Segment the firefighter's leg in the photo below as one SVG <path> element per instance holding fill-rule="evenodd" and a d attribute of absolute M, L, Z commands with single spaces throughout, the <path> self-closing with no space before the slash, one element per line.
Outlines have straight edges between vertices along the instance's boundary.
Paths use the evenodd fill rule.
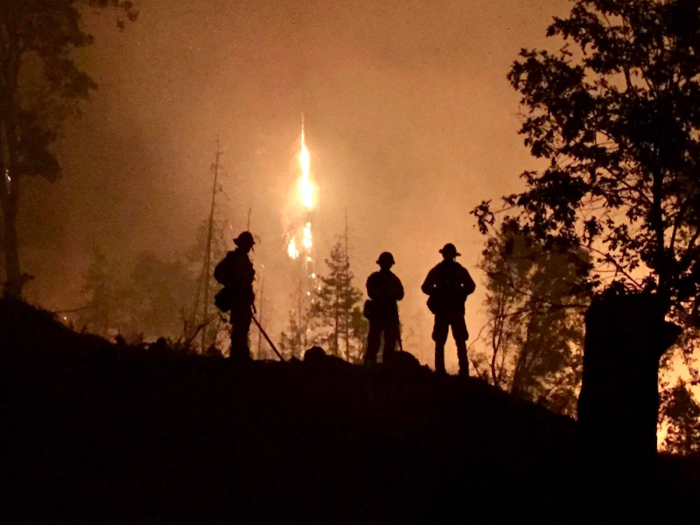
<path fill-rule="evenodd" d="M 376 363 L 378 353 L 381 340 L 383 326 L 377 321 L 370 321 L 369 328 L 367 346 L 364 362 L 365 365 L 372 365 Z"/>
<path fill-rule="evenodd" d="M 396 350 L 399 334 L 399 326 L 398 321 L 393 321 L 393 320 L 386 323 L 384 331 L 384 338 L 383 361 L 385 364 L 392 357 L 390 357 Z"/>
<path fill-rule="evenodd" d="M 252 313 L 249 307 L 242 307 L 234 308 L 231 313 L 231 324 L 232 324 L 230 357 L 236 359 L 247 360 L 250 356 L 249 345 L 248 340 L 250 327 L 252 320 Z"/>
<path fill-rule="evenodd" d="M 469 366 L 467 352 L 466 342 L 468 338 L 468 334 L 464 317 L 463 316 L 459 316 L 451 321 L 452 333 L 456 344 L 459 364 L 459 375 L 469 377 Z"/>
<path fill-rule="evenodd" d="M 445 374 L 444 348 L 447 338 L 449 327 L 449 320 L 436 315 L 432 337 L 435 343 L 435 371 L 438 373 Z"/>

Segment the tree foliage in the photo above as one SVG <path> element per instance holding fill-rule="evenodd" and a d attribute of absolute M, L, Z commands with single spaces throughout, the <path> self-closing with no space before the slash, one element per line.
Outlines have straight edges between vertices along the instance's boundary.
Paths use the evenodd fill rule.
<path fill-rule="evenodd" d="M 82 7 L 118 9 L 117 24 L 123 28 L 126 22 L 135 20 L 137 15 L 132 2 L 127 0 L 3 0 L 0 4 L 0 179 L 0 207 L 2 211 L 6 278 L 5 295 L 19 298 L 24 280 L 21 273 L 16 223 L 22 178 L 35 176 L 55 181 L 60 172 L 60 164 L 51 148 L 66 117 L 77 113 L 79 105 L 97 86 L 89 74 L 79 68 L 74 57 L 75 51 L 92 44 L 93 38 L 82 25 Z"/>
<path fill-rule="evenodd" d="M 106 337 L 112 337 L 118 334 L 130 342 L 165 337 L 171 340 L 190 340 L 193 334 L 186 331 L 192 324 L 189 314 L 197 286 L 198 271 L 194 271 L 184 258 L 164 260 L 152 253 L 146 252 L 139 254 L 129 269 L 121 270 L 99 249 L 95 249 L 84 277 L 82 294 L 87 303 L 74 319 L 77 326 Z"/>
<path fill-rule="evenodd" d="M 503 224 L 497 235 L 488 238 L 479 267 L 487 275 L 485 304 L 488 321 L 479 338 L 486 344 L 486 351 L 476 354 L 475 361 L 479 375 L 500 388 L 527 399 L 544 403 L 554 410 L 564 413 L 573 413 L 581 376 L 583 333 L 583 309 L 589 304 L 584 285 L 591 262 L 584 252 L 566 254 L 545 250 L 541 242 L 523 235 L 515 222 Z"/>
<path fill-rule="evenodd" d="M 667 435 L 664 442 L 664 447 L 667 451 L 678 454 L 687 455 L 700 452 L 700 404 L 694 399 L 690 390 L 684 381 L 679 379 L 675 387 L 662 395 L 662 412 L 664 421 L 668 424 Z"/>
<path fill-rule="evenodd" d="M 298 310 L 294 309 L 289 314 L 289 324 L 286 330 L 282 331 L 280 337 L 280 350 L 285 359 L 295 358 L 302 359 L 304 352 L 309 348 L 308 335 L 306 329 L 307 324 L 303 319 L 299 319 Z"/>
<path fill-rule="evenodd" d="M 509 74 L 510 83 L 519 92 L 525 117 L 520 131 L 533 156 L 549 161 L 544 170 L 524 172 L 525 191 L 505 197 L 505 206 L 519 208 L 518 220 L 527 234 L 543 240 L 548 248 L 572 249 L 585 248 L 595 256 L 596 268 L 588 281 L 591 288 L 615 286 L 658 293 L 673 318 L 687 327 L 697 325 L 700 305 L 700 35 L 700 10 L 694 0 L 576 0 L 568 18 L 555 18 L 548 30 L 548 36 L 562 38 L 567 44 L 557 52 L 523 49 Z M 496 222 L 489 203 L 484 201 L 474 212 L 483 232 Z"/>
<path fill-rule="evenodd" d="M 89 265 L 83 276 L 84 282 L 81 293 L 89 303 L 81 317 L 82 325 L 86 327 L 90 327 L 93 331 L 105 336 L 110 328 L 111 310 L 114 306 L 114 293 L 113 284 L 109 279 L 109 267 L 106 255 L 99 247 L 94 247 Z"/>
<path fill-rule="evenodd" d="M 353 275 L 350 268 L 350 262 L 347 252 L 340 242 L 333 247 L 329 258 L 325 260 L 328 270 L 328 275 L 319 277 L 320 285 L 313 293 L 313 300 L 309 312 L 318 342 L 334 355 L 343 357 L 350 362 L 361 358 L 366 339 L 367 323 L 360 311 L 359 304 L 363 297 L 362 292 L 353 285 Z"/>

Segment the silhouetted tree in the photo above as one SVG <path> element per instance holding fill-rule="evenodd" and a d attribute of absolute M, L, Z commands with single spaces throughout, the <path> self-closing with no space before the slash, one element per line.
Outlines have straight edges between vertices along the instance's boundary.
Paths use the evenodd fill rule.
<path fill-rule="evenodd" d="M 214 261 L 214 264 L 209 264 L 209 271 L 213 273 L 213 268 L 216 263 L 224 258 L 227 252 L 226 227 L 225 220 L 214 217 L 211 223 L 211 239 L 209 239 L 209 219 L 203 220 L 197 229 L 195 243 L 185 252 L 185 257 L 188 263 L 188 268 L 197 281 L 196 292 L 192 299 L 191 305 L 183 305 L 189 314 L 188 325 L 193 329 L 197 329 L 200 325 L 205 325 L 204 332 L 205 348 L 216 342 L 220 333 L 227 329 L 218 325 L 218 312 L 213 304 L 213 298 L 222 287 L 214 278 L 206 279 L 204 273 L 206 266 L 202 264 L 208 245 L 210 249 L 209 261 Z M 205 319 L 203 304 L 206 296 L 211 303 L 207 309 L 207 315 Z M 208 293 L 203 292 L 208 283 Z M 186 334 L 187 338 L 192 334 Z"/>
<path fill-rule="evenodd" d="M 183 260 L 177 259 L 170 261 L 163 260 L 151 253 L 143 253 L 137 258 L 132 275 L 132 294 L 130 308 L 133 315 L 133 321 L 132 330 L 136 330 L 149 336 L 179 335 L 182 324 L 182 314 L 190 304 L 196 282 L 194 277 Z"/>
<path fill-rule="evenodd" d="M 20 297 L 25 279 L 21 270 L 16 222 L 19 209 L 20 181 L 26 177 L 39 176 L 53 182 L 60 174 L 60 165 L 51 147 L 65 118 L 77 113 L 79 101 L 86 99 L 97 86 L 90 76 L 79 68 L 74 59 L 74 51 L 92 44 L 93 37 L 85 31 L 81 16 L 81 5 L 96 8 L 115 7 L 124 13 L 116 20 L 121 28 L 127 20 L 135 21 L 137 14 L 130 0 L 3 0 L 0 4 L 0 206 L 2 210 L 6 282 L 3 293 L 9 297 Z"/>
<path fill-rule="evenodd" d="M 667 451 L 678 454 L 687 455 L 700 452 L 700 406 L 694 398 L 690 390 L 684 381 L 679 379 L 675 387 L 662 395 L 662 412 L 665 421 L 668 425 L 667 435 L 664 442 L 664 446 Z"/>
<path fill-rule="evenodd" d="M 321 284 L 313 293 L 314 300 L 311 305 L 309 315 L 313 323 L 318 341 L 323 346 L 333 355 L 342 356 L 349 361 L 357 359 L 361 356 L 367 329 L 367 324 L 358 306 L 363 296 L 362 292 L 353 285 L 353 275 L 351 271 L 349 258 L 346 250 L 342 243 L 338 242 L 331 251 L 330 258 L 325 261 L 328 268 L 328 275 L 319 277 Z"/>
<path fill-rule="evenodd" d="M 587 255 L 583 252 L 567 254 L 544 250 L 542 244 L 522 234 L 516 223 L 503 224 L 500 231 L 488 240 L 479 266 L 487 276 L 485 305 L 488 322 L 481 338 L 487 343 L 488 353 L 477 354 L 475 360 L 479 375 L 499 387 L 521 397 L 540 402 L 559 412 L 569 413 L 574 411 L 581 376 L 583 333 L 583 310 L 587 305 L 586 297 L 580 297 L 590 265 Z"/>
<path fill-rule="evenodd" d="M 152 253 L 144 252 L 122 273 L 117 265 L 111 263 L 100 249 L 95 249 L 84 277 L 82 293 L 87 303 L 75 318 L 76 325 L 105 336 L 120 335 L 130 342 L 164 337 L 181 350 L 194 351 L 203 351 L 213 344 L 220 344 L 227 336 L 226 327 L 220 316 L 212 317 L 206 326 L 211 332 L 210 344 L 204 350 L 195 346 L 194 335 L 200 334 L 205 324 L 200 315 L 192 318 L 192 305 L 197 287 L 201 285 L 201 263 L 193 264 L 187 255 L 166 261 Z"/>
<path fill-rule="evenodd" d="M 523 50 L 509 73 L 510 82 L 520 94 L 525 116 L 521 131 L 532 154 L 549 162 L 545 170 L 524 172 L 525 191 L 505 198 L 505 205 L 519 208 L 518 219 L 525 233 L 542 240 L 548 248 L 571 250 L 583 248 L 595 256 L 596 270 L 588 281 L 592 288 L 614 286 L 654 292 L 662 300 L 665 312 L 687 328 L 697 326 L 700 298 L 700 117 L 700 11 L 695 0 L 576 0 L 568 18 L 555 18 L 547 33 L 565 40 L 568 44 L 558 51 Z M 487 201 L 472 212 L 478 217 L 481 230 L 485 232 L 496 220 Z"/>
<path fill-rule="evenodd" d="M 351 362 L 359 364 L 363 362 L 369 327 L 368 321 L 359 307 L 354 305 L 349 315 L 349 331 L 345 333 L 346 351 L 346 358 Z"/>
<path fill-rule="evenodd" d="M 87 271 L 83 274 L 84 282 L 81 292 L 88 302 L 86 309 L 81 316 L 81 324 L 88 329 L 101 335 L 106 336 L 110 326 L 110 312 L 116 307 L 113 303 L 114 291 L 108 277 L 108 262 L 104 252 L 97 246 L 93 251 Z"/>
<path fill-rule="evenodd" d="M 292 309 L 289 314 L 289 321 L 288 328 L 280 333 L 280 350 L 285 359 L 294 358 L 300 359 L 309 346 L 308 335 L 305 328 L 307 323 L 298 321 L 299 309 Z"/>

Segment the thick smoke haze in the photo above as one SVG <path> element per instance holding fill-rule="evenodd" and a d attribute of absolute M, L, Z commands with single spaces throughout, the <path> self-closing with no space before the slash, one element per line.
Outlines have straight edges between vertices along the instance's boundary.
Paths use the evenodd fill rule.
<path fill-rule="evenodd" d="M 292 271 L 285 249 L 283 212 L 295 174 L 289 167 L 298 146 L 302 110 L 306 117 L 307 142 L 320 193 L 314 223 L 319 270 L 348 218 L 353 270 L 361 290 L 380 251 L 393 251 L 407 294 L 401 306 L 404 323 L 422 337 L 420 360 L 431 363 L 430 320 L 420 286 L 428 270 L 441 259 L 438 250 L 446 241 L 455 243 L 478 285 L 484 280 L 476 268 L 483 241 L 469 212 L 482 199 L 497 198 L 518 188 L 518 173 L 536 166 L 517 133 L 520 121 L 517 97 L 505 77 L 521 47 L 546 46 L 544 31 L 554 15 L 565 15 L 570 5 L 566 0 L 356 0 L 348 2 L 313 1 L 205 0 L 190 2 L 139 0 L 140 20 L 119 32 L 110 13 L 86 13 L 85 21 L 97 40 L 79 59 L 100 85 L 79 120 L 69 123 L 58 147 L 64 175 L 55 185 L 37 180 L 25 185 L 22 207 L 22 252 L 25 269 L 37 278 L 26 288 L 30 298 L 53 310 L 81 306 L 78 294 L 92 247 L 100 246 L 111 259 L 127 267 L 138 253 L 147 250 L 167 258 L 182 252 L 194 242 L 196 228 L 206 218 L 212 177 L 210 169 L 218 137 L 223 152 L 224 188 L 221 211 L 231 224 L 230 238 L 244 228 L 251 208 L 251 229 L 260 239 L 254 258 L 259 272 L 264 264 L 266 296 L 275 309 L 271 333 L 276 336 L 286 323 Z M 472 334 L 479 330 L 483 287 L 467 303 L 467 320 Z M 448 350 L 448 363 L 455 367 L 456 355 Z"/>

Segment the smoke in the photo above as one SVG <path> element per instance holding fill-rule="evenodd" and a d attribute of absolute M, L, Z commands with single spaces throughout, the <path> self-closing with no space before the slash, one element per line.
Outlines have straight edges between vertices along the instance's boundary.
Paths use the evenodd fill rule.
<path fill-rule="evenodd" d="M 291 280 L 282 215 L 296 177 L 289 165 L 298 147 L 299 114 L 305 112 L 306 136 L 319 197 L 313 223 L 313 239 L 319 272 L 348 215 L 353 270 L 362 289 L 380 251 L 392 251 L 408 294 L 401 305 L 405 324 L 431 326 L 419 287 L 427 271 L 441 259 L 437 250 L 448 241 L 456 244 L 478 285 L 482 279 L 475 267 L 483 243 L 468 212 L 480 201 L 516 190 L 518 173 L 534 166 L 518 135 L 518 99 L 504 77 L 521 47 L 544 45 L 544 31 L 551 18 L 569 9 L 567 0 L 413 1 L 402 0 L 334 2 L 290 0 L 277 2 L 209 0 L 181 3 L 164 0 L 142 0 L 139 21 L 120 33 L 108 14 L 85 16 L 97 42 L 78 58 L 100 85 L 80 120 L 70 122 L 57 147 L 65 174 L 55 185 L 36 180 L 25 186 L 22 215 L 23 256 L 27 271 L 38 278 L 28 287 L 32 298 L 51 308 L 73 307 L 91 249 L 99 245 L 111 260 L 123 262 L 125 269 L 144 250 L 171 258 L 191 246 L 199 223 L 206 217 L 211 163 L 218 138 L 224 151 L 221 210 L 230 225 L 229 238 L 246 228 L 249 208 L 253 233 L 259 238 L 254 255 L 256 266 L 265 265 L 265 291 L 277 312 L 269 333 L 277 334 L 284 327 Z M 473 334 L 482 323 L 478 311 L 483 295 L 478 291 L 468 303 L 468 324 Z M 417 357 L 432 363 L 429 343 Z"/>

